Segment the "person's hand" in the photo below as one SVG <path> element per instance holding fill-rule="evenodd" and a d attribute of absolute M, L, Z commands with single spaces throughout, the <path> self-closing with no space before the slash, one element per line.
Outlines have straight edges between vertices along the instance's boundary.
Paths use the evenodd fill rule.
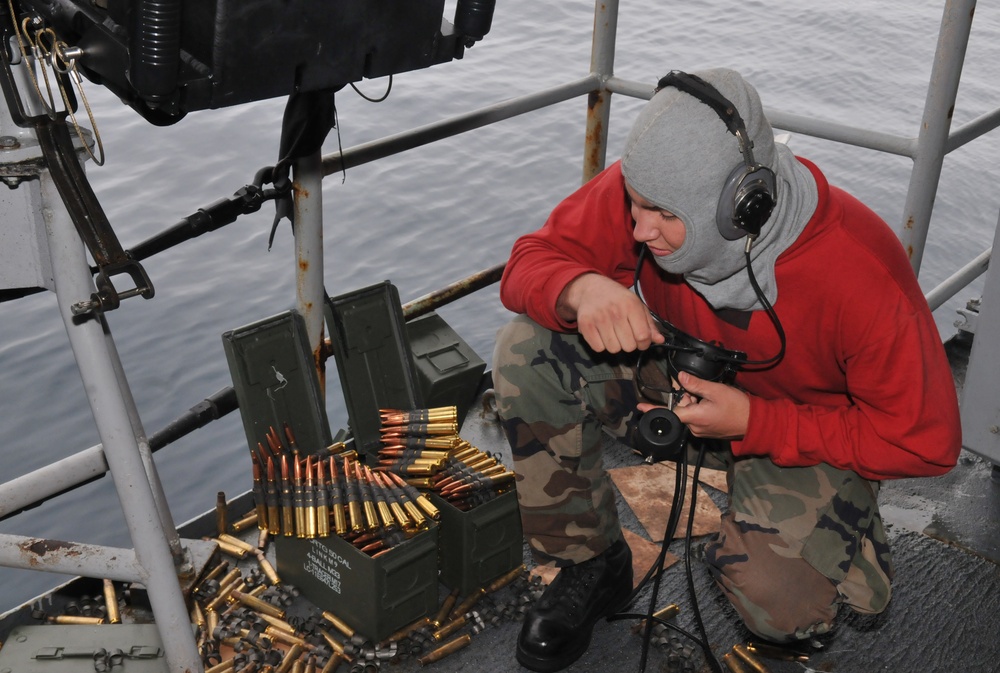
<path fill-rule="evenodd" d="M 665 340 L 648 310 L 635 294 L 614 280 L 595 273 L 589 273 L 578 277 L 566 286 L 560 296 L 557 308 L 561 316 L 568 321 L 576 321 L 580 335 L 596 351 L 614 353 L 647 349 L 652 344 L 662 344 Z"/>
<path fill-rule="evenodd" d="M 672 409 L 680 421 L 686 425 L 694 436 L 719 439 L 738 439 L 744 437 L 748 425 L 750 406 L 750 398 L 748 394 L 730 385 L 703 380 L 685 372 L 678 374 L 678 382 L 689 394 L 684 395 Z M 648 403 L 640 403 L 637 408 L 643 413 L 658 406 Z"/>

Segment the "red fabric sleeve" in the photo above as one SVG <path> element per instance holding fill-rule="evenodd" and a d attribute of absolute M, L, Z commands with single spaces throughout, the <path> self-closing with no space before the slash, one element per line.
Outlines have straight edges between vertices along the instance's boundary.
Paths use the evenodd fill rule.
<path fill-rule="evenodd" d="M 560 319 L 556 312 L 556 303 L 561 292 L 574 278 L 587 273 L 599 273 L 629 286 L 638 249 L 631 235 L 631 222 L 619 163 L 615 163 L 560 203 L 540 230 L 522 236 L 515 243 L 501 281 L 500 300 L 509 310 L 527 315 L 546 328 L 565 332 L 576 326 Z"/>

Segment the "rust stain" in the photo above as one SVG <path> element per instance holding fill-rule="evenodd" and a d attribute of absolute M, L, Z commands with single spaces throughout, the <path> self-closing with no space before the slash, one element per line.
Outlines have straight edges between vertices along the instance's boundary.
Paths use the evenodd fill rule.
<path fill-rule="evenodd" d="M 60 553 L 68 557 L 83 555 L 82 552 L 73 544 L 56 540 L 42 539 L 34 539 L 18 545 L 23 551 L 34 556 L 29 562 L 34 565 L 39 563 L 40 559 L 51 553 Z"/>
<path fill-rule="evenodd" d="M 300 271 L 304 272 L 308 270 L 310 265 L 308 261 L 304 259 L 299 259 L 298 264 Z"/>
<path fill-rule="evenodd" d="M 912 245 L 908 245 L 906 250 L 907 252 L 907 257 L 912 260 L 915 251 Z"/>
<path fill-rule="evenodd" d="M 913 216 L 909 216 L 911 217 L 908 217 L 904 225 L 905 230 L 906 229 L 913 229 L 915 222 Z"/>

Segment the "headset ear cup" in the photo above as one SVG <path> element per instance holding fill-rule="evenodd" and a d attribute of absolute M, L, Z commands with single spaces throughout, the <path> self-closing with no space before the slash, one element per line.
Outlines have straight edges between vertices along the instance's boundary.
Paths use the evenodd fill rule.
<path fill-rule="evenodd" d="M 745 236 L 757 236 L 768 219 L 776 203 L 774 173 L 768 167 L 759 165 L 749 166 L 744 163 L 736 166 L 729 175 L 720 196 L 717 212 L 717 224 L 720 234 L 727 240 L 737 240 Z"/>

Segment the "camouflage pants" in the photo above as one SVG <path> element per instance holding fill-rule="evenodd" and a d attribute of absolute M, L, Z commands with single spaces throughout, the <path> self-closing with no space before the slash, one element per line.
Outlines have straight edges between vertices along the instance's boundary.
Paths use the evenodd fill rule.
<path fill-rule="evenodd" d="M 798 468 L 780 468 L 766 458 L 735 458 L 726 450 L 712 456 L 728 468 L 729 508 L 722 518 L 720 534 L 707 544 L 705 558 L 716 581 L 753 632 L 772 641 L 793 641 L 829 631 L 841 602 L 860 612 L 881 612 L 890 597 L 891 559 L 876 501 L 878 484 L 825 464 Z M 497 405 L 513 454 L 523 531 L 538 561 L 564 566 L 582 562 L 602 552 L 621 537 L 614 492 L 602 462 L 602 433 L 609 433 L 630 445 L 640 416 L 635 409 L 641 398 L 636 373 L 637 355 L 593 353 L 576 334 L 553 333 L 521 315 L 498 332 L 493 369 Z M 653 357 L 642 369 L 642 382 L 658 380 L 662 389 L 668 381 Z"/>

